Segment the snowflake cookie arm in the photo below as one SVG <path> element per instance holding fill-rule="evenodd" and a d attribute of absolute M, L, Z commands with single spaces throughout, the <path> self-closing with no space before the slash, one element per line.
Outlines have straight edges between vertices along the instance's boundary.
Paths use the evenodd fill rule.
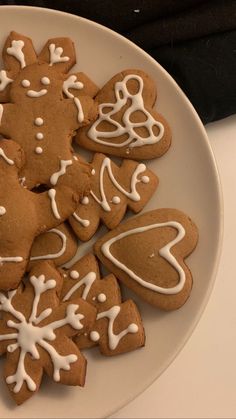
<path fill-rule="evenodd" d="M 7 356 L 6 361 L 4 367 L 4 378 L 8 388 L 12 397 L 18 405 L 22 404 L 24 402 L 35 394 L 39 388 L 42 380 L 43 373 L 43 369 L 38 360 L 32 360 L 31 356 L 27 353 L 26 355 L 19 347 L 13 352 L 7 352 Z"/>
<path fill-rule="evenodd" d="M 16 338 L 16 333 L 12 330 L 13 329 L 8 327 L 5 320 L 0 320 L 0 355 L 1 355 L 7 352 L 7 349 L 8 345 L 12 344 L 12 342 L 14 342 Z"/>
<path fill-rule="evenodd" d="M 43 346 L 39 349 L 43 363 L 45 371 L 49 377 L 51 377 L 54 381 L 62 384 L 71 385 L 78 385 L 83 387 L 85 383 L 85 379 L 86 373 L 87 362 L 85 358 L 76 345 L 72 340 L 65 336 L 61 336 L 60 338 L 53 342 L 53 344 L 44 341 Z"/>

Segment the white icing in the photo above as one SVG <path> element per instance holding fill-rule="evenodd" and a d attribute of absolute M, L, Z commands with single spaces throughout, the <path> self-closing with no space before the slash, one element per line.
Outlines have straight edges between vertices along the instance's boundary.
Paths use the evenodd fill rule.
<path fill-rule="evenodd" d="M 100 337 L 100 334 L 96 331 L 91 331 L 89 336 L 91 340 L 95 342 L 99 341 Z"/>
<path fill-rule="evenodd" d="M 44 121 L 41 117 L 37 117 L 34 121 L 34 124 L 37 126 L 42 126 L 44 122 Z"/>
<path fill-rule="evenodd" d="M 1 147 L 0 149 L 0 157 L 1 157 L 10 165 L 14 165 L 14 161 L 6 156 L 6 155 L 3 149 Z"/>
<path fill-rule="evenodd" d="M 56 195 L 56 191 L 55 189 L 51 189 L 48 191 L 48 195 L 51 201 L 51 205 L 52 211 L 54 215 L 54 216 L 56 219 L 60 219 L 61 218 L 57 208 L 56 200 L 55 199 Z"/>
<path fill-rule="evenodd" d="M 76 212 L 75 212 L 72 214 L 75 219 L 84 227 L 86 228 L 87 227 L 90 225 L 90 221 L 86 219 L 83 219 L 76 214 Z"/>
<path fill-rule="evenodd" d="M 96 172 L 95 169 L 92 169 L 91 174 L 94 176 Z"/>
<path fill-rule="evenodd" d="M 50 179 L 50 183 L 55 186 L 57 184 L 59 177 L 65 174 L 66 172 L 66 168 L 71 165 L 73 164 L 72 160 L 61 160 L 60 163 L 60 170 L 56 172 L 52 175 Z"/>
<path fill-rule="evenodd" d="M 20 185 L 24 188 L 28 188 L 25 186 L 26 177 L 21 177 L 23 178 L 19 178 Z"/>
<path fill-rule="evenodd" d="M 114 204 L 118 204 L 122 201 L 121 200 L 119 196 L 114 196 L 112 199 L 112 203 Z"/>
<path fill-rule="evenodd" d="M 47 77 L 45 76 L 40 79 L 42 80 L 40 80 L 43 85 L 49 85 L 50 83 L 50 79 Z"/>
<path fill-rule="evenodd" d="M 70 277 L 73 279 L 78 279 L 79 277 L 79 272 L 75 270 L 72 270 L 70 273 Z"/>
<path fill-rule="evenodd" d="M 62 89 L 65 95 L 69 98 L 74 98 L 74 95 L 68 91 L 70 90 L 68 89 L 75 89 L 79 90 L 83 88 L 84 86 L 82 82 L 78 81 L 77 80 L 77 76 L 75 75 L 70 75 L 63 83 L 63 87 Z"/>
<path fill-rule="evenodd" d="M 13 352 L 19 348 L 20 352 L 16 370 L 13 375 L 6 377 L 7 384 L 16 384 L 13 388 L 13 393 L 18 393 L 21 389 L 24 383 L 30 391 L 35 391 L 37 386 L 34 381 L 27 372 L 25 366 L 25 358 L 27 353 L 31 355 L 32 359 L 40 359 L 40 354 L 37 347 L 40 346 L 47 352 L 51 359 L 53 367 L 53 377 L 55 381 L 60 381 L 60 369 L 67 371 L 71 369 L 70 364 L 76 362 L 78 358 L 76 354 L 60 355 L 56 350 L 49 342 L 55 341 L 57 337 L 55 331 L 63 326 L 68 325 L 77 330 L 84 328 L 81 320 L 85 317 L 81 314 L 75 312 L 79 309 L 79 305 L 71 304 L 67 306 L 64 318 L 56 320 L 41 327 L 36 326 L 42 321 L 48 318 L 52 312 L 52 308 L 48 307 L 38 314 L 41 295 L 46 291 L 56 287 L 56 281 L 53 279 L 45 280 L 45 275 L 40 275 L 39 277 L 31 276 L 30 281 L 34 290 L 34 297 L 30 315 L 28 321 L 22 312 L 16 310 L 11 300 L 17 291 L 9 292 L 7 298 L 4 294 L 0 293 L 0 311 L 11 314 L 16 320 L 7 320 L 7 326 L 13 329 L 13 333 L 5 334 L 0 335 L 0 341 L 9 340 L 15 341 L 15 343 L 9 344 L 7 348 L 9 352 Z"/>
<path fill-rule="evenodd" d="M 49 66 L 51 66 L 54 64 L 62 62 L 66 62 L 69 61 L 69 57 L 67 56 L 62 56 L 63 52 L 63 48 L 61 47 L 56 47 L 53 43 L 49 45 L 50 58 L 50 62 Z"/>
<path fill-rule="evenodd" d="M 73 294 L 73 293 L 77 291 L 80 287 L 84 285 L 85 286 L 82 295 L 82 299 L 86 300 L 87 297 L 89 293 L 91 287 L 93 283 L 96 279 L 96 273 L 91 271 L 86 275 L 71 288 L 65 296 L 64 295 L 63 301 L 68 301 Z"/>
<path fill-rule="evenodd" d="M 115 350 L 119 343 L 122 338 L 126 335 L 130 333 L 134 334 L 138 332 L 138 327 L 136 324 L 132 323 L 125 329 L 118 334 L 116 335 L 114 332 L 114 323 L 121 309 L 120 306 L 115 305 L 108 310 L 104 312 L 98 313 L 97 318 L 97 320 L 104 318 L 104 317 L 109 319 L 108 328 L 108 343 L 110 350 Z"/>
<path fill-rule="evenodd" d="M 2 92 L 8 85 L 9 84 L 13 82 L 13 80 L 8 77 L 6 72 L 5 70 L 1 70 L 0 73 L 0 92 Z"/>
<path fill-rule="evenodd" d="M 3 114 L 4 109 L 2 104 L 0 104 L 0 124 L 1 126 L 1 122 Z"/>
<path fill-rule="evenodd" d="M 101 302 L 102 303 L 106 301 L 107 299 L 106 295 L 104 293 L 100 293 L 97 297 L 98 302 Z"/>
<path fill-rule="evenodd" d="M 118 183 L 113 174 L 111 164 L 111 160 L 107 157 L 105 157 L 102 163 L 100 170 L 99 178 L 100 190 L 101 200 L 95 195 L 93 191 L 90 191 L 90 193 L 96 201 L 100 204 L 104 211 L 111 211 L 111 208 L 107 200 L 106 195 L 104 189 L 104 172 L 107 168 L 107 172 L 113 185 L 129 199 L 136 202 L 140 200 L 140 196 L 136 189 L 136 185 L 139 181 L 138 180 L 138 176 L 146 170 L 146 166 L 142 163 L 137 166 L 132 175 L 131 182 L 131 190 L 127 191 Z"/>
<path fill-rule="evenodd" d="M 61 238 L 62 244 L 62 246 L 59 252 L 52 254 L 48 254 L 40 256 L 36 256 L 30 257 L 31 262 L 32 261 L 41 260 L 56 259 L 60 257 L 64 254 L 66 250 L 67 238 L 65 234 L 61 231 L 55 228 L 54 228 L 50 230 L 49 229 L 49 233 L 53 233 L 57 235 Z"/>
<path fill-rule="evenodd" d="M 9 263 L 13 262 L 14 263 L 18 263 L 23 261 L 23 258 L 19 256 L 11 257 L 1 257 L 0 255 L 0 264 L 7 262 Z"/>
<path fill-rule="evenodd" d="M 142 176 L 141 178 L 141 182 L 145 184 L 149 183 L 150 179 L 148 176 Z"/>
<path fill-rule="evenodd" d="M 38 140 L 42 140 L 44 138 L 44 134 L 40 132 L 39 131 L 36 135 L 36 139 Z"/>
<path fill-rule="evenodd" d="M 15 57 L 19 62 L 21 66 L 21 68 L 24 68 L 26 66 L 25 57 L 24 52 L 23 54 L 24 41 L 20 40 L 13 40 L 11 43 L 11 47 L 8 47 L 7 49 L 7 53 L 10 55 Z"/>
<path fill-rule="evenodd" d="M 114 88 L 115 88 L 116 103 L 104 103 L 99 105 L 99 116 L 89 130 L 88 135 L 90 139 L 97 143 L 118 148 L 120 148 L 128 145 L 130 148 L 139 147 L 146 145 L 154 144 L 160 141 L 164 133 L 164 126 L 153 118 L 151 114 L 145 109 L 144 103 L 142 95 L 143 89 L 143 80 L 139 75 L 126 75 L 123 80 L 116 83 Z M 126 105 L 128 101 L 131 101 L 131 106 L 127 108 L 122 117 L 122 124 L 114 120 L 113 116 L 118 112 Z M 134 80 L 138 82 L 139 88 L 138 92 L 134 94 L 129 93 L 127 86 L 127 82 L 130 80 Z M 131 115 L 137 111 L 141 111 L 145 115 L 146 119 L 144 122 L 131 122 Z M 103 120 L 111 124 L 116 130 L 102 132 L 97 129 Z M 120 143 L 116 143 L 112 141 L 106 141 L 99 138 L 112 139 L 123 135 L 129 135 L 127 139 Z M 142 137 L 136 132 L 136 128 L 145 127 L 149 135 L 146 137 Z M 155 136 L 153 129 L 154 127 L 158 127 L 159 133 Z M 111 108 L 110 112 L 104 112 L 103 109 Z"/>
<path fill-rule="evenodd" d="M 106 242 L 102 245 L 101 250 L 105 257 L 109 259 L 114 265 L 129 275 L 133 279 L 141 285 L 146 288 L 159 293 L 164 294 L 171 295 L 179 293 L 183 289 L 185 282 L 186 276 L 184 270 L 170 251 L 172 247 L 182 240 L 185 235 L 185 230 L 183 226 L 178 222 L 174 221 L 167 221 L 169 222 L 157 223 L 153 224 L 144 226 L 129 230 L 118 235 L 112 238 Z M 158 286 L 152 283 L 148 282 L 144 279 L 138 276 L 137 274 L 122 263 L 111 254 L 110 247 L 116 242 L 120 240 L 125 237 L 135 234 L 140 233 L 154 229 L 165 227 L 172 227 L 177 229 L 178 233 L 175 239 L 172 240 L 167 244 L 159 250 L 159 254 L 169 263 L 175 268 L 179 275 L 179 283 L 175 286 L 170 288 L 166 288 Z"/>
<path fill-rule="evenodd" d="M 47 94 L 47 89 L 42 89 L 38 91 L 32 90 L 27 91 L 26 95 L 27 93 L 27 97 L 28 96 L 32 98 L 37 98 L 43 96 Z"/>
<path fill-rule="evenodd" d="M 2 215 L 6 214 L 6 208 L 4 206 L 0 206 L 0 216 L 4 216 Z"/>
<path fill-rule="evenodd" d="M 80 98 L 74 97 L 74 102 L 77 108 L 78 112 L 77 119 L 79 123 L 82 123 L 84 120 L 84 115 L 81 103 L 79 99 Z"/>
<path fill-rule="evenodd" d="M 43 153 L 43 149 L 40 147 L 36 147 L 35 149 L 35 153 L 38 154 L 42 154 Z"/>
<path fill-rule="evenodd" d="M 25 88 L 30 86 L 30 81 L 27 79 L 23 79 L 21 83 L 22 86 L 25 87 Z"/>
<path fill-rule="evenodd" d="M 84 196 L 81 202 L 83 205 L 88 205 L 89 203 L 89 198 L 86 196 Z"/>

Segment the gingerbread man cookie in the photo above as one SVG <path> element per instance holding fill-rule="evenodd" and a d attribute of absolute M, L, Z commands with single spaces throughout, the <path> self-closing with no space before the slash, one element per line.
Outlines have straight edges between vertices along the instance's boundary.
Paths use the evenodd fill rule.
<path fill-rule="evenodd" d="M 134 350 L 145 345 L 145 334 L 140 314 L 135 303 L 131 300 L 122 302 L 120 289 L 115 276 L 111 274 L 101 279 L 98 265 L 95 257 L 91 254 L 87 254 L 67 271 L 63 271 L 64 280 L 61 297 L 65 301 L 69 301 L 73 298 L 80 297 L 96 307 L 98 312 L 96 320 L 93 325 L 90 333 L 82 334 L 74 339 L 80 349 L 84 349 L 98 344 L 102 354 L 108 356 L 116 355 Z"/>
<path fill-rule="evenodd" d="M 35 240 L 32 246 L 30 256 L 30 261 L 27 267 L 27 270 L 30 270 L 34 264 L 40 261 L 44 260 L 53 261 L 55 266 L 59 266 L 63 265 L 69 261 L 73 258 L 77 250 L 78 246 L 78 241 L 71 228 L 66 222 L 38 236 Z"/>
<path fill-rule="evenodd" d="M 192 275 L 189 268 L 185 263 L 185 258 L 192 253 L 197 244 L 198 236 L 198 231 L 193 221 L 185 214 L 175 209 L 158 209 L 143 214 L 122 224 L 112 231 L 108 233 L 96 242 L 95 247 L 95 252 L 103 264 L 120 280 L 128 287 L 149 303 L 164 310 L 171 310 L 179 308 L 185 303 L 189 296 L 192 288 Z"/>
<path fill-rule="evenodd" d="M 0 234 L 1 238 L 0 247 L 0 288 L 5 290 L 16 288 L 22 277 L 26 269 L 32 244 L 36 236 L 59 225 L 73 213 L 76 208 L 78 203 L 89 184 L 89 171 L 87 165 L 72 164 L 68 169 L 67 175 L 60 178 L 56 187 L 39 194 L 34 193 L 21 186 L 18 178 L 20 170 L 24 163 L 24 153 L 18 144 L 10 140 L 0 140 Z"/>
<path fill-rule="evenodd" d="M 33 395 L 39 389 L 44 371 L 57 383 L 84 386 L 86 371 L 86 360 L 72 339 L 75 335 L 90 331 L 96 317 L 96 308 L 79 298 L 75 298 L 67 302 L 61 302 L 59 296 L 62 284 L 62 278 L 56 269 L 47 262 L 41 262 L 34 267 L 25 286 L 21 285 L 18 289 L 11 291 L 6 295 L 0 292 L 0 310 L 3 315 L 0 325 L 0 354 L 7 353 L 7 357 L 4 370 L 4 376 L 11 395 L 17 404 L 21 404 Z"/>
<path fill-rule="evenodd" d="M 126 212 L 127 207 L 135 213 L 140 212 L 151 198 L 157 187 L 159 181 L 157 176 L 142 163 L 130 160 L 125 160 L 120 167 L 113 162 L 110 158 L 102 154 L 96 153 L 91 164 L 93 166 L 91 180 L 91 189 L 88 196 L 84 196 L 75 212 L 69 219 L 70 224 L 77 235 L 80 239 L 85 241 L 90 239 L 99 227 L 100 220 L 110 229 L 114 228 L 120 223 Z"/>
<path fill-rule="evenodd" d="M 168 124 L 162 115 L 158 114 L 153 107 L 156 99 L 156 86 L 152 79 L 143 71 L 134 69 L 135 70 L 125 70 L 113 77 L 101 90 L 96 97 L 96 100 L 99 104 L 99 115 L 95 122 L 79 130 L 76 139 L 79 145 L 87 149 L 113 155 L 136 160 L 149 159 L 162 156 L 169 148 L 171 141 L 171 132 Z"/>
<path fill-rule="evenodd" d="M 8 103 L 0 105 L 0 133 L 6 137 L 12 139 L 20 144 L 26 154 L 26 164 L 19 177 L 24 178 L 24 185 L 30 189 L 39 184 L 51 185 L 50 179 L 53 174 L 59 172 L 63 173 L 72 162 L 71 140 L 78 128 L 89 123 L 94 120 L 97 114 L 97 107 L 92 98 L 97 89 L 93 82 L 82 73 L 67 75 L 68 70 L 75 64 L 75 54 L 73 42 L 68 38 L 55 38 L 48 41 L 41 53 L 37 56 L 29 39 L 12 31 L 5 44 L 3 51 L 3 59 L 6 69 L 0 73 L 0 91 L 4 92 L 7 88 Z"/>

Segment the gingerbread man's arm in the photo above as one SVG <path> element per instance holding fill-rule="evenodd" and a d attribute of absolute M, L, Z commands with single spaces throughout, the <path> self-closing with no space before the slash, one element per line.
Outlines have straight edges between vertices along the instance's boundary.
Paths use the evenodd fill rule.
<path fill-rule="evenodd" d="M 96 102 L 89 96 L 83 95 L 84 96 L 70 98 L 64 100 L 64 113 L 72 122 L 72 129 L 76 130 L 81 127 L 89 124 L 95 120 L 98 114 L 98 106 Z"/>
<path fill-rule="evenodd" d="M 99 90 L 99 88 L 85 73 L 81 72 L 77 72 L 77 73 L 70 74 L 65 76 L 65 79 L 63 83 L 63 94 L 67 97 L 71 98 L 74 97 L 89 96 L 93 98 L 98 94 Z"/>
<path fill-rule="evenodd" d="M 16 105 L 7 103 L 8 104 L 0 104 L 0 134 L 8 138 L 11 138 L 11 126 L 15 119 L 15 106 Z"/>

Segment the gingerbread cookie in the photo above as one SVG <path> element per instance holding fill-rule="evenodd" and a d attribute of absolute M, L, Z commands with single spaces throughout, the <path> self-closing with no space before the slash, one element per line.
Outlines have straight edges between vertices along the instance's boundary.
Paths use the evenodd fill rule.
<path fill-rule="evenodd" d="M 151 159 L 163 155 L 169 148 L 171 141 L 171 132 L 167 122 L 162 115 L 158 114 L 153 107 L 156 99 L 156 87 L 153 81 L 147 74 L 140 70 L 125 70 L 113 77 L 101 90 L 95 98 L 99 105 L 99 114 L 97 119 L 87 127 L 80 129 L 76 137 L 78 144 L 87 149 L 113 155 L 136 160 Z"/>
<path fill-rule="evenodd" d="M 32 244 L 36 236 L 59 225 L 74 212 L 80 199 L 84 191 L 88 190 L 90 170 L 87 165 L 83 165 L 76 162 L 69 167 L 66 175 L 60 178 L 56 187 L 39 194 L 34 193 L 21 186 L 18 177 L 19 171 L 24 163 L 24 153 L 18 144 L 10 140 L 0 140 L 0 234 L 1 238 L 0 247 L 0 289 L 8 290 L 17 287 L 26 269 Z"/>
<path fill-rule="evenodd" d="M 99 226 L 100 220 L 110 229 L 115 228 L 120 222 L 125 214 L 127 207 L 135 213 L 141 211 L 150 199 L 157 187 L 159 181 L 156 175 L 142 163 L 138 164 L 136 161 L 126 160 L 119 167 L 109 158 L 102 154 L 95 154 L 91 164 L 93 167 L 91 181 L 91 189 L 88 196 L 84 196 L 81 202 L 75 212 L 69 219 L 70 224 L 77 235 L 80 239 L 85 241 L 90 239 L 94 234 Z"/>
<path fill-rule="evenodd" d="M 91 254 L 87 254 L 67 271 L 63 271 L 64 280 L 61 297 L 62 296 L 63 301 L 69 301 L 74 298 L 80 297 L 95 306 L 98 312 L 96 322 L 93 324 L 91 332 L 78 336 L 74 340 L 80 349 L 84 349 L 98 344 L 102 354 L 108 356 L 116 355 L 137 349 L 138 348 L 144 346 L 145 340 L 145 334 L 141 318 L 136 305 L 132 300 L 122 302 L 120 290 L 118 283 L 114 275 L 111 274 L 101 279 L 97 262 L 95 257 Z"/>
<path fill-rule="evenodd" d="M 47 262 L 41 262 L 36 265 L 30 273 L 29 279 L 26 283 L 25 287 L 21 285 L 18 289 L 11 291 L 6 295 L 0 293 L 0 311 L 4 314 L 0 324 L 0 354 L 7 353 L 7 357 L 4 370 L 4 376 L 11 395 L 17 404 L 21 404 L 33 395 L 39 389 L 44 371 L 57 383 L 84 386 L 86 371 L 86 360 L 72 339 L 77 334 L 89 332 L 96 316 L 96 308 L 79 298 L 75 298 L 67 302 L 61 302 L 59 296 L 62 284 L 62 278 L 57 270 Z"/>
<path fill-rule="evenodd" d="M 52 260 L 55 266 L 59 266 L 63 265 L 72 259 L 76 252 L 78 247 L 78 241 L 76 237 L 73 233 L 73 231 L 67 223 L 63 223 L 57 227 L 50 230 L 38 236 L 35 240 L 31 249 L 30 257 L 30 261 L 27 267 L 27 270 L 30 270 L 35 263 L 42 260 Z"/>
<path fill-rule="evenodd" d="M 31 41 L 23 35 L 11 32 L 3 49 L 3 59 L 6 69 L 0 73 L 0 91 L 5 92 L 9 103 L 0 105 L 0 134 L 12 139 L 21 145 L 26 155 L 26 163 L 19 177 L 24 178 L 24 185 L 30 189 L 38 184 L 53 185 L 49 180 L 54 173 L 63 173 L 72 162 L 71 140 L 78 128 L 89 123 L 94 120 L 97 114 L 97 107 L 92 98 L 98 89 L 91 80 L 82 73 L 67 75 L 68 70 L 75 64 L 75 54 L 73 42 L 68 38 L 60 38 L 50 39 L 46 44 L 41 53 L 37 56 L 35 52 Z"/>
<path fill-rule="evenodd" d="M 95 247 L 95 252 L 103 264 L 112 272 L 127 286 L 149 303 L 164 310 L 172 310 L 181 307 L 186 301 L 190 294 L 192 287 L 192 276 L 188 267 L 185 263 L 185 258 L 193 251 L 196 246 L 198 238 L 198 232 L 197 228 L 191 219 L 183 213 L 175 209 L 158 209 L 129 220 L 119 226 L 114 230 L 108 233 L 96 242 Z"/>

